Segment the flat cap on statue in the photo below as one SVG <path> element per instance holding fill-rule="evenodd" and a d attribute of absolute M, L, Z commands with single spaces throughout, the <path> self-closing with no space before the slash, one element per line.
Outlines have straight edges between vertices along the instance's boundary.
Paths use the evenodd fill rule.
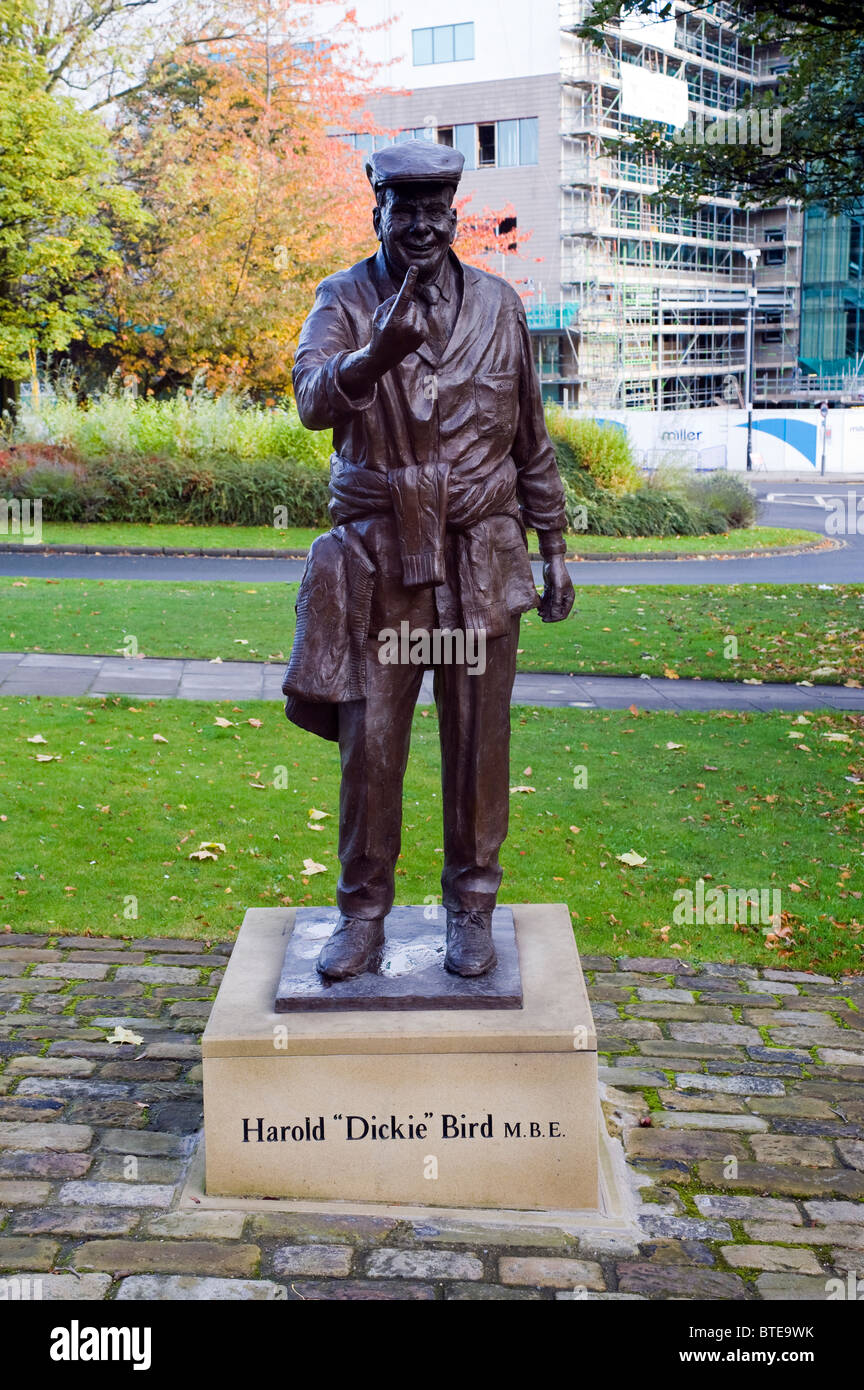
<path fill-rule="evenodd" d="M 365 164 L 366 174 L 375 191 L 388 185 L 418 182 L 458 186 L 463 171 L 464 157 L 459 151 L 429 139 L 407 141 L 386 147 L 370 155 Z"/>

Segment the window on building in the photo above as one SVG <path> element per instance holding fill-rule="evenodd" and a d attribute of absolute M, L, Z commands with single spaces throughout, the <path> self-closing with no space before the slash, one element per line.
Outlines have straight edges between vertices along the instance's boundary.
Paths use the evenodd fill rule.
<path fill-rule="evenodd" d="M 862 279 L 862 268 L 864 268 L 864 220 L 854 217 L 850 221 L 850 232 L 848 278 L 854 280 Z"/>
<path fill-rule="evenodd" d="M 469 61 L 474 59 L 474 22 L 467 22 L 453 26 L 454 36 L 454 61 Z"/>
<path fill-rule="evenodd" d="M 519 164 L 519 120 L 505 120 L 497 122 L 497 164 L 501 167 L 511 167 Z"/>
<path fill-rule="evenodd" d="M 516 232 L 517 226 L 517 220 L 516 216 L 510 216 L 499 222 L 497 230 L 499 237 L 503 238 Z M 518 248 L 518 242 L 514 239 L 507 242 L 506 247 L 507 251 L 516 251 Z"/>
<path fill-rule="evenodd" d="M 537 164 L 539 159 L 538 148 L 538 117 L 532 117 L 519 119 L 520 152 L 519 163 L 525 165 Z"/>
<path fill-rule="evenodd" d="M 477 135 L 478 167 L 489 167 L 496 165 L 496 127 L 495 122 L 477 125 Z"/>
<path fill-rule="evenodd" d="M 767 248 L 764 255 L 764 261 L 766 265 L 781 265 L 786 263 L 786 251 L 785 247 L 776 247 L 774 248 Z"/>
<path fill-rule="evenodd" d="M 464 61 L 471 61 L 474 57 L 474 22 L 463 23 L 416 29 L 412 31 L 413 64 L 416 66 Z"/>
<path fill-rule="evenodd" d="M 433 28 L 423 28 L 412 30 L 413 54 L 413 66 L 433 64 Z"/>
<path fill-rule="evenodd" d="M 508 119 L 497 122 L 471 123 L 443 126 L 427 126 L 403 129 L 393 136 L 360 133 L 346 134 L 339 137 L 358 150 L 368 153 L 391 144 L 426 139 L 460 151 L 463 155 L 465 170 L 538 164 L 538 117 Z"/>
<path fill-rule="evenodd" d="M 476 166 L 476 127 L 472 124 L 461 124 L 453 127 L 453 146 L 464 156 L 464 166 L 466 170 L 474 170 Z"/>
<path fill-rule="evenodd" d="M 762 341 L 766 344 L 779 344 L 783 342 L 783 334 L 781 330 L 775 329 L 765 330 L 762 334 Z"/>
<path fill-rule="evenodd" d="M 454 53 L 454 26 L 449 25 L 445 26 L 438 26 L 432 29 L 433 51 L 432 63 L 436 64 L 453 62 L 455 58 Z"/>
<path fill-rule="evenodd" d="M 766 242 L 784 242 L 785 238 L 785 232 L 783 228 L 776 228 L 774 229 L 766 229 L 764 233 L 764 238 Z"/>

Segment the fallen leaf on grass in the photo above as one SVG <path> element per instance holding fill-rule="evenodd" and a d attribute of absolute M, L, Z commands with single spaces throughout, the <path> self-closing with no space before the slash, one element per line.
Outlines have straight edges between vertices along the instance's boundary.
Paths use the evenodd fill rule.
<path fill-rule="evenodd" d="M 666 750 L 677 750 L 682 748 L 684 746 L 682 744 L 670 741 L 667 741 L 666 746 Z"/>
<path fill-rule="evenodd" d="M 190 853 L 188 858 L 192 859 L 203 860 L 210 859 L 217 860 L 220 853 L 225 853 L 226 847 L 224 843 L 218 842 L 201 842 L 197 850 Z"/>
<path fill-rule="evenodd" d="M 236 727 L 236 723 L 220 716 L 215 718 L 214 723 L 217 727 L 225 728 Z"/>
<path fill-rule="evenodd" d="M 255 728 L 259 728 L 262 727 L 262 721 L 258 719 L 253 718 L 249 718 L 247 721 L 249 725 Z"/>
<path fill-rule="evenodd" d="M 317 821 L 325 818 L 329 818 L 330 814 L 315 808 L 310 808 L 308 815 L 309 815 L 309 820 L 313 821 Z"/>
<path fill-rule="evenodd" d="M 643 865 L 647 862 L 647 858 L 638 854 L 635 851 L 631 850 L 623 854 L 616 856 L 617 860 L 626 864 L 632 867 L 637 867 Z"/>
<path fill-rule="evenodd" d="M 153 741 L 160 743 L 168 743 L 168 739 L 158 733 L 153 733 Z"/>
<path fill-rule="evenodd" d="M 510 794 L 521 793 L 527 794 L 537 792 L 535 787 L 527 785 L 518 785 L 510 788 Z"/>
<path fill-rule="evenodd" d="M 309 877 L 327 871 L 327 866 L 317 863 L 309 857 L 303 860 L 303 870 Z"/>
<path fill-rule="evenodd" d="M 47 740 L 40 734 L 38 734 L 27 738 L 27 742 L 34 744 L 46 744 Z"/>

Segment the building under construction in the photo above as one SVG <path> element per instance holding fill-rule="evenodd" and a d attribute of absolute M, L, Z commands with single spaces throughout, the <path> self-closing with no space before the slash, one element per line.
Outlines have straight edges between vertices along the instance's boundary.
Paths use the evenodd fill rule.
<path fill-rule="evenodd" d="M 372 55 L 389 64 L 387 84 L 411 90 L 382 96 L 372 104 L 378 127 L 453 144 L 466 155 L 463 187 L 477 209 L 510 206 L 517 227 L 532 234 L 524 253 L 495 268 L 521 285 L 535 342 L 537 364 L 546 397 L 593 410 L 635 408 L 661 410 L 743 404 L 752 352 L 753 402 L 760 405 L 810 403 L 819 398 L 858 399 L 846 352 L 832 349 L 848 345 L 849 297 L 862 289 L 836 288 L 833 299 L 837 324 L 830 351 L 801 349 L 803 216 L 794 204 L 748 213 L 728 188 L 699 199 L 697 210 L 654 197 L 664 174 L 657 157 L 617 145 L 644 120 L 660 120 L 689 138 L 724 139 L 765 143 L 780 136 L 743 109 L 748 91 L 773 84 L 785 61 L 778 48 L 756 50 L 740 40 L 733 5 L 674 3 L 668 17 L 630 17 L 604 27 L 602 48 L 577 33 L 591 9 L 588 0 L 470 0 L 436 5 L 434 15 L 416 0 L 366 0 L 357 7 L 361 20 L 383 26 L 370 36 Z M 849 219 L 833 219 L 838 282 L 847 272 L 843 237 L 855 248 Z M 813 326 L 827 301 L 810 285 L 810 339 L 820 337 Z M 356 131 L 351 138 L 363 149 L 387 138 Z M 816 251 L 810 255 L 811 274 L 819 274 Z"/>

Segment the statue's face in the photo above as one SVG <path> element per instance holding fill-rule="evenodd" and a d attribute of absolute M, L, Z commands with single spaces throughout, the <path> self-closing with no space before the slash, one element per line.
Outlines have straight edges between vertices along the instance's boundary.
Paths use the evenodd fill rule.
<path fill-rule="evenodd" d="M 376 232 L 383 245 L 391 270 L 403 276 L 411 264 L 417 265 L 421 280 L 431 280 L 435 278 L 455 237 L 457 213 L 451 206 L 451 190 L 438 185 L 417 183 L 413 185 L 397 185 L 386 188 L 372 216 Z"/>

